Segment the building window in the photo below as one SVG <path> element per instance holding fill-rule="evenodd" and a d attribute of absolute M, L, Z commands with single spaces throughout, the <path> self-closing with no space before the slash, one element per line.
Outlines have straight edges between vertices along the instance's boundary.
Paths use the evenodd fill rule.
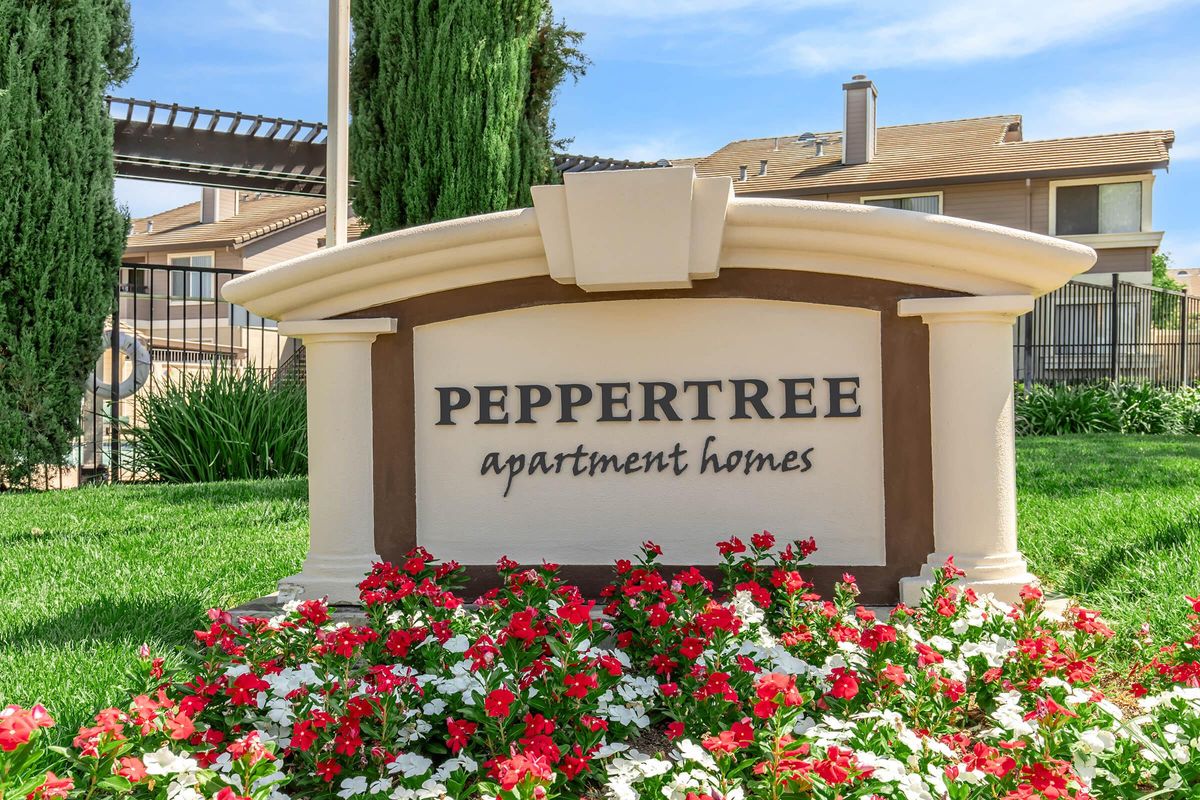
<path fill-rule="evenodd" d="M 130 268 L 125 270 L 123 285 L 120 289 L 124 292 L 138 294 L 145 294 L 149 293 L 148 270 L 137 268 Z"/>
<path fill-rule="evenodd" d="M 169 296 L 173 300 L 215 300 L 215 275 L 211 272 L 203 272 L 190 269 L 174 269 L 170 274 Z M 213 258 L 212 254 L 171 256 L 168 263 L 173 267 L 212 268 Z"/>
<path fill-rule="evenodd" d="M 1138 181 L 1075 185 L 1064 185 L 1055 187 L 1055 233 L 1062 236 L 1141 232 L 1142 226 L 1143 181 Z"/>
<path fill-rule="evenodd" d="M 862 197 L 862 204 L 930 214 L 941 214 L 941 192 L 925 194 L 881 196 L 877 197 Z"/>

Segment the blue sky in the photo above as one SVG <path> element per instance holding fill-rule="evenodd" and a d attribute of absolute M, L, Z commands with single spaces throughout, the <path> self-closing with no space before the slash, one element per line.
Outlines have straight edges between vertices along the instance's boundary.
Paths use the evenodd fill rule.
<path fill-rule="evenodd" d="M 1023 114 L 1026 139 L 1163 128 L 1177 131 L 1170 172 L 1159 174 L 1155 189 L 1154 228 L 1168 232 L 1164 245 L 1178 267 L 1200 267 L 1200 51 L 1200 3 L 1196 0 L 953 0 L 949 2 L 837 0 L 557 0 L 555 12 L 588 35 L 584 47 L 594 62 L 586 78 L 562 89 L 555 111 L 559 135 L 573 138 L 572 152 L 643 159 L 703 155 L 734 139 L 840 128 L 841 83 L 854 73 L 867 72 L 879 87 L 879 122 L 886 125 L 1007 113 Z M 325 0 L 132 0 L 140 68 L 118 95 L 321 121 L 325 120 Z M 198 188 L 119 180 L 118 195 L 136 216 L 197 199 Z"/>

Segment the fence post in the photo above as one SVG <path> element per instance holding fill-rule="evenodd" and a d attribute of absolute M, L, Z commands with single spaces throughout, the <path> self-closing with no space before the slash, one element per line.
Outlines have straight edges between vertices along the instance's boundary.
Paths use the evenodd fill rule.
<path fill-rule="evenodd" d="M 1187 386 L 1189 381 L 1187 360 L 1188 356 L 1188 326 L 1187 322 L 1188 296 L 1185 291 L 1179 296 L 1180 314 L 1180 322 L 1179 326 L 1180 334 L 1179 353 L 1180 371 L 1180 386 Z"/>
<path fill-rule="evenodd" d="M 111 360 L 110 365 L 110 443 L 110 462 L 109 483 L 119 482 L 120 456 L 120 432 L 118 388 L 121 382 L 120 319 L 120 295 L 121 291 L 120 270 L 118 270 L 117 280 L 114 285 L 114 302 L 110 335 Z"/>
<path fill-rule="evenodd" d="M 1036 312 L 1036 305 L 1034 310 L 1023 316 L 1024 326 L 1024 389 L 1026 393 L 1030 392 L 1032 387 L 1034 316 Z"/>
<path fill-rule="evenodd" d="M 1119 273 L 1112 273 L 1112 290 L 1110 316 L 1110 377 L 1113 382 L 1119 381 L 1119 368 L 1118 351 L 1120 342 L 1119 329 L 1119 304 L 1120 282 Z"/>

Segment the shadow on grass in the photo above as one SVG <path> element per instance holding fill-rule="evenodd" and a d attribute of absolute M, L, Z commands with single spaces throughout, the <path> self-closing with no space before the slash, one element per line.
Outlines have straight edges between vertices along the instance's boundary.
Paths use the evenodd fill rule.
<path fill-rule="evenodd" d="M 130 484 L 119 487 L 113 496 L 131 500 L 140 497 L 157 502 L 193 506 L 199 503 L 210 508 L 241 504 L 249 502 L 307 501 L 307 481 L 303 476 L 259 481 L 239 481 L 187 484 Z"/>
<path fill-rule="evenodd" d="M 1072 573 L 1068 585 L 1059 588 L 1074 593 L 1102 590 L 1113 588 L 1113 584 L 1128 583 L 1128 572 L 1138 572 L 1138 565 L 1144 562 L 1161 559 L 1164 554 L 1200 543 L 1200 515 L 1192 514 L 1187 517 L 1159 527 L 1149 534 L 1127 539 L 1108 547 L 1093 560 Z"/>
<path fill-rule="evenodd" d="M 1171 490 L 1200 486 L 1200 437 L 1168 436 L 1106 435 L 1050 437 L 1023 437 L 1018 441 L 1017 456 L 1018 490 L 1023 493 L 1065 498 L 1084 496 L 1102 492 L 1138 490 L 1148 488 Z"/>
<path fill-rule="evenodd" d="M 92 643 L 130 641 L 150 641 L 169 646 L 189 643 L 192 639 L 192 631 L 207 626 L 204 602 L 198 597 L 173 596 L 160 598 L 99 599 L 32 624 L 19 626 L 5 634 L 0 634 L 0 648 L 11 651 L 34 647 L 54 647 Z"/>

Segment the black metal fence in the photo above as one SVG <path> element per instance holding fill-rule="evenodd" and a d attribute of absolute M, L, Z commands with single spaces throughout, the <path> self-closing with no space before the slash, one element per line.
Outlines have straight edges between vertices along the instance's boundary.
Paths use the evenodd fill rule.
<path fill-rule="evenodd" d="M 1200 297 L 1122 281 L 1114 274 L 1106 284 L 1075 281 L 1036 300 L 1034 311 L 1019 318 L 1014 329 L 1014 377 L 1028 388 L 1033 384 L 1071 384 L 1107 380 L 1140 381 L 1171 387 L 1194 384 L 1200 379 Z"/>
<path fill-rule="evenodd" d="M 220 300 L 221 289 L 226 282 L 246 273 L 242 270 L 192 265 L 189 258 L 167 265 L 125 262 L 114 290 L 112 311 L 104 330 L 106 347 L 86 385 L 81 407 L 81 432 L 64 464 L 44 467 L 33 484 L 40 488 L 68 488 L 95 481 L 109 482 L 135 479 L 129 460 L 131 433 L 140 423 L 139 405 L 149 394 L 186 375 L 211 375 L 214 366 L 255 370 L 274 375 L 291 362 L 290 372 L 297 368 L 296 345 L 278 334 L 276 323 L 249 313 L 246 309 Z"/>

